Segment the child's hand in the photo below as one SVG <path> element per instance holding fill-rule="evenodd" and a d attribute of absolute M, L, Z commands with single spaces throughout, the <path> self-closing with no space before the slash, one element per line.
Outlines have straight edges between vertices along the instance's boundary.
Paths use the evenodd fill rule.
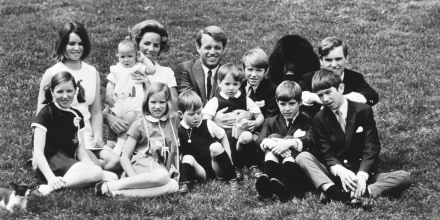
<path fill-rule="evenodd" d="M 260 108 L 264 107 L 265 105 L 265 101 L 263 100 L 259 101 L 255 101 L 255 104 Z"/>
<path fill-rule="evenodd" d="M 63 177 L 59 176 L 57 176 L 49 180 L 48 181 L 48 185 L 52 187 L 54 191 L 55 190 L 62 188 L 64 186 L 66 182 L 64 181 Z"/>
<path fill-rule="evenodd" d="M 264 152 L 266 149 L 270 150 L 274 147 L 275 147 L 277 143 L 278 142 L 270 138 L 265 138 L 260 145 L 261 148 Z"/>
<path fill-rule="evenodd" d="M 247 122 L 248 128 L 247 126 L 248 131 L 254 131 L 256 127 L 255 121 L 253 120 L 251 120 Z"/>
<path fill-rule="evenodd" d="M 140 68 L 141 69 L 137 71 L 140 71 L 146 74 L 147 75 L 153 75 L 156 71 L 156 69 L 154 63 L 147 57 L 142 53 L 140 52 L 138 52 L 138 61 L 144 64 L 144 66 Z"/>
<path fill-rule="evenodd" d="M 105 100 L 106 104 L 108 104 L 110 108 L 114 107 L 114 104 L 116 101 L 113 96 L 106 96 Z"/>
<path fill-rule="evenodd" d="M 288 140 L 283 139 L 279 141 L 271 150 L 275 155 L 279 155 L 280 156 L 285 152 L 290 150 L 291 143 L 289 143 L 289 140 Z"/>

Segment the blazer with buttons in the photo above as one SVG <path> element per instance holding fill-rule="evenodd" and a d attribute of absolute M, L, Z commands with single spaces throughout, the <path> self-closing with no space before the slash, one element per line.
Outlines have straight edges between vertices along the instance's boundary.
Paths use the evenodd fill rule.
<path fill-rule="evenodd" d="M 345 133 L 340 126 L 333 111 L 326 107 L 321 110 L 315 115 L 312 126 L 314 140 L 316 144 L 319 160 L 329 168 L 334 165 L 340 164 L 356 173 L 358 171 L 363 171 L 370 174 L 377 173 L 377 166 L 380 149 L 380 143 L 377 129 L 373 114 L 372 108 L 368 105 L 362 103 L 358 103 L 347 100 L 348 104 Z"/>

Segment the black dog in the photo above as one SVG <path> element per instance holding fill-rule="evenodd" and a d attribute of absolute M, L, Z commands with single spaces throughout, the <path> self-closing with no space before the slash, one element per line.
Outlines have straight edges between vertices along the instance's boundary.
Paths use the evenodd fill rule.
<path fill-rule="evenodd" d="M 296 82 L 299 82 L 303 74 L 310 72 L 320 70 L 320 64 L 319 59 L 317 55 L 313 50 L 313 48 L 309 41 L 302 37 L 298 35 L 287 35 L 278 40 L 272 53 L 269 58 L 269 71 L 268 75 L 270 80 L 276 84 L 280 84 L 283 80 L 292 80 Z"/>

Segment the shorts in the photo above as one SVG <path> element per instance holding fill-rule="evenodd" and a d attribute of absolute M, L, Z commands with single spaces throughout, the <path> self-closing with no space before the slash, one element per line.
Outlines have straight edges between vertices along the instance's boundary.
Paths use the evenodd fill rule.
<path fill-rule="evenodd" d="M 67 171 L 76 163 L 79 162 L 79 161 L 66 155 L 65 153 L 61 152 L 57 152 L 56 154 L 51 157 L 48 161 L 49 166 L 55 175 L 56 176 L 64 176 Z M 36 172 L 37 178 L 38 178 L 43 181 L 47 181 L 46 179 L 39 169 L 37 168 Z"/>

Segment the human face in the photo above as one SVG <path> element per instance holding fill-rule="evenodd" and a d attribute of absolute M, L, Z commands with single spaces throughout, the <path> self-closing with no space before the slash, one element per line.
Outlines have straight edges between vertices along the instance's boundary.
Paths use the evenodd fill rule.
<path fill-rule="evenodd" d="M 143 36 L 139 43 L 139 48 L 140 52 L 144 54 L 147 58 L 154 62 L 157 60 L 160 53 L 161 45 L 161 36 L 158 34 L 154 32 L 146 32 Z"/>
<path fill-rule="evenodd" d="M 83 44 L 81 39 L 77 34 L 72 32 L 69 36 L 69 40 L 66 46 L 65 57 L 66 55 L 67 60 L 78 61 L 80 61 L 80 59 L 83 53 L 84 47 L 83 49 Z"/>
<path fill-rule="evenodd" d="M 327 107 L 333 110 L 339 109 L 339 108 L 342 104 L 344 100 L 343 92 L 344 88 L 344 86 L 341 82 L 337 90 L 335 87 L 331 87 L 327 89 L 321 90 L 318 91 L 317 94 L 323 104 Z"/>
<path fill-rule="evenodd" d="M 128 68 L 133 67 L 136 63 L 136 51 L 132 48 L 125 46 L 121 46 L 118 48 L 118 52 L 117 56 L 120 64 L 125 67 Z"/>
<path fill-rule="evenodd" d="M 151 95 L 148 102 L 148 106 L 151 116 L 152 116 L 159 119 L 160 118 L 164 115 L 167 109 L 167 103 L 166 96 L 164 92 L 159 92 Z"/>
<path fill-rule="evenodd" d="M 219 65 L 219 63 L 224 53 L 224 48 L 222 43 L 223 42 L 214 40 L 215 39 L 206 34 L 202 34 L 201 40 L 201 44 L 197 49 L 198 52 L 200 56 L 201 62 L 207 67 L 211 69 L 212 69 Z"/>
<path fill-rule="evenodd" d="M 288 101 L 282 101 L 278 100 L 277 103 L 280 110 L 280 113 L 287 119 L 291 119 L 298 114 L 299 110 L 300 103 L 294 99 L 292 99 Z"/>
<path fill-rule="evenodd" d="M 202 108 L 198 108 L 200 109 L 193 109 L 185 111 L 182 115 L 182 119 L 188 126 L 192 128 L 197 127 L 202 119 Z"/>
<path fill-rule="evenodd" d="M 321 65 L 322 67 L 333 71 L 339 75 L 340 77 L 346 67 L 347 62 L 347 58 L 344 55 L 342 46 L 338 46 L 340 47 L 336 47 L 332 50 L 331 50 L 329 54 L 321 58 Z"/>
<path fill-rule="evenodd" d="M 245 67 L 244 71 L 246 79 L 249 85 L 254 86 L 252 87 L 257 87 L 260 83 L 265 75 L 266 71 L 266 69 L 262 68 L 258 68 L 254 67 L 247 62 L 245 62 Z"/>
<path fill-rule="evenodd" d="M 218 85 L 221 91 L 222 92 L 227 96 L 230 98 L 235 96 L 234 95 L 239 91 L 240 85 L 241 84 L 240 82 L 235 80 L 231 74 L 227 74 L 225 78 L 223 80 L 218 82 Z"/>
<path fill-rule="evenodd" d="M 51 92 L 53 99 L 53 101 L 57 103 L 60 107 L 64 108 L 68 108 L 70 107 L 72 102 L 73 102 L 76 91 L 71 80 L 67 82 L 61 83 L 56 86 L 55 87 Z"/>

